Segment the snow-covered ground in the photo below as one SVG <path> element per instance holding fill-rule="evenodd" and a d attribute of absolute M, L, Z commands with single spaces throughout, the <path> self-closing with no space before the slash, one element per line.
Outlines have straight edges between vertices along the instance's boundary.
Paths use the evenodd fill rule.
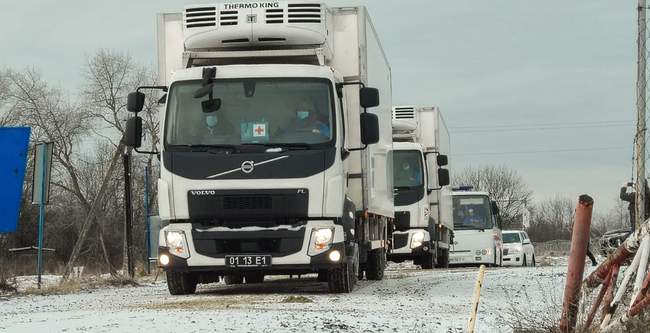
<path fill-rule="evenodd" d="M 162 332 L 199 332 L 206 331 L 229 332 L 464 332 L 470 311 L 470 303 L 478 268 L 457 268 L 442 270 L 423 271 L 409 264 L 391 264 L 383 281 L 361 281 L 352 294 L 331 295 L 327 293 L 327 285 L 310 278 L 289 280 L 285 277 L 270 279 L 259 285 L 226 286 L 222 284 L 200 286 L 197 294 L 190 296 L 169 296 L 164 280 L 136 287 L 108 288 L 75 294 L 46 296 L 25 296 L 0 299 L 0 332 L 52 332 L 56 331 L 125 332 L 149 331 Z M 532 315 L 547 306 L 550 300 L 559 300 L 563 289 L 566 265 L 530 268 L 492 268 L 487 270 L 481 297 L 477 327 L 479 332 L 505 332 L 509 330 L 503 320 L 513 306 Z"/>

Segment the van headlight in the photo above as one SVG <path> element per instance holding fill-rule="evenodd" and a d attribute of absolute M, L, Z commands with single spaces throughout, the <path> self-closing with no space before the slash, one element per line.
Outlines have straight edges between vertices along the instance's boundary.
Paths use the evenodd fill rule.
<path fill-rule="evenodd" d="M 318 228 L 312 230 L 310 244 L 309 255 L 313 255 L 321 253 L 325 251 L 329 250 L 333 240 L 334 232 L 333 228 Z"/>
<path fill-rule="evenodd" d="M 422 246 L 424 241 L 425 235 L 424 231 L 418 231 L 414 233 L 413 232 L 411 239 L 411 243 L 410 245 L 411 249 L 414 249 L 419 247 Z"/>
<path fill-rule="evenodd" d="M 170 254 L 174 255 L 181 258 L 189 258 L 189 251 L 185 234 L 183 231 L 167 231 L 165 234 L 165 238 L 168 249 L 169 247 Z"/>

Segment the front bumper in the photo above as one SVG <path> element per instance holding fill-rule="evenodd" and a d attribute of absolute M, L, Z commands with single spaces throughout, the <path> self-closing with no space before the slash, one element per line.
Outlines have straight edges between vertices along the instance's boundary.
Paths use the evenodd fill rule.
<path fill-rule="evenodd" d="M 458 252 L 450 251 L 449 264 L 452 265 L 463 265 L 486 264 L 495 264 L 494 259 L 494 254 L 490 253 L 485 255 L 477 255 L 474 253 L 462 252 Z"/>
<path fill-rule="evenodd" d="M 278 264 L 274 264 L 276 258 L 272 258 L 272 264 L 268 267 L 241 267 L 233 268 L 225 266 L 225 259 L 217 259 L 221 262 L 208 266 L 188 266 L 188 260 L 171 255 L 167 247 L 159 247 L 159 256 L 166 255 L 170 258 L 169 264 L 165 266 L 159 265 L 164 271 L 183 272 L 208 272 L 223 275 L 246 272 L 262 272 L 266 275 L 307 274 L 340 267 L 341 264 L 347 262 L 346 248 L 344 243 L 338 243 L 332 245 L 329 250 L 320 254 L 311 257 L 309 264 L 288 264 L 284 263 Z M 329 258 L 329 254 L 333 251 L 339 251 L 342 259 L 337 262 L 332 262 Z"/>
<path fill-rule="evenodd" d="M 170 225 L 161 231 L 161 244 L 159 244 L 159 256 L 168 255 L 170 259 L 168 265 L 161 266 L 164 270 L 184 272 L 208 272 L 226 274 L 230 272 L 261 271 L 269 275 L 278 274 L 293 274 L 313 272 L 338 267 L 343 263 L 347 262 L 347 255 L 351 250 L 345 246 L 343 228 L 339 225 L 335 225 L 330 221 L 313 221 L 298 227 L 232 229 L 224 228 L 208 228 L 187 223 Z M 231 268 L 226 265 L 225 255 L 271 255 L 271 267 L 243 267 Z M 164 231 L 181 231 L 185 233 L 188 246 L 189 258 L 185 259 L 171 255 L 164 241 Z M 334 229 L 333 242 L 326 251 L 310 253 L 312 229 L 329 228 Z M 333 263 L 329 258 L 329 254 L 333 251 L 339 251 L 342 259 Z"/>
<path fill-rule="evenodd" d="M 403 232 L 393 232 L 393 248 L 388 256 L 389 260 L 399 261 L 408 260 L 419 257 L 423 257 L 433 252 L 433 245 L 430 239 L 429 233 L 425 230 L 421 229 L 411 229 Z M 421 246 L 413 248 L 411 246 L 413 235 L 418 232 L 424 232 L 424 239 Z"/>
<path fill-rule="evenodd" d="M 522 254 L 511 254 L 507 255 L 503 255 L 503 261 L 502 265 L 505 266 L 522 266 L 523 262 L 523 258 Z"/>

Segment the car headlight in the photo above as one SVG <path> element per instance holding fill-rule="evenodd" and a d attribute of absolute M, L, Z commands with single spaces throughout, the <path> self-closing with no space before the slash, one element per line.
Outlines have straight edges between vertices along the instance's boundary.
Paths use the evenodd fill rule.
<path fill-rule="evenodd" d="M 411 243 L 410 245 L 411 249 L 414 249 L 419 247 L 422 246 L 424 241 L 425 235 L 424 231 L 418 231 L 412 234 Z"/>
<path fill-rule="evenodd" d="M 517 254 L 522 252 L 522 246 L 520 245 L 518 246 L 514 246 L 516 247 L 511 248 L 510 252 L 514 254 Z"/>
<path fill-rule="evenodd" d="M 311 245 L 309 251 L 309 255 L 313 255 L 321 253 L 328 250 L 333 242 L 334 230 L 331 228 L 322 228 L 318 229 L 313 229 L 311 236 Z"/>
<path fill-rule="evenodd" d="M 186 239 L 184 231 L 167 231 L 165 235 L 166 244 L 169 249 L 170 253 L 171 254 L 181 258 L 189 258 L 189 250 Z"/>

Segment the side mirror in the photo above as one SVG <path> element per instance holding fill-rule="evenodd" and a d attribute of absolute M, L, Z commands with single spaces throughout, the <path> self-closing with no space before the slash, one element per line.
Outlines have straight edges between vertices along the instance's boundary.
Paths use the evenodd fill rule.
<path fill-rule="evenodd" d="M 500 213 L 497 203 L 495 201 L 491 201 L 491 205 L 492 209 L 494 215 L 498 215 Z"/>
<path fill-rule="evenodd" d="M 128 147 L 137 148 L 141 147 L 142 141 L 142 118 L 137 116 L 131 118 L 127 121 L 126 130 L 123 140 Z"/>
<path fill-rule="evenodd" d="M 448 164 L 448 156 L 446 155 L 438 155 L 437 158 L 437 162 L 438 166 L 447 166 Z"/>
<path fill-rule="evenodd" d="M 133 92 L 128 95 L 127 100 L 127 110 L 134 113 L 141 112 L 144 106 L 145 100 L 145 94 L 140 92 Z"/>
<path fill-rule="evenodd" d="M 360 105 L 364 108 L 370 108 L 380 106 L 379 89 L 365 87 L 360 89 Z"/>
<path fill-rule="evenodd" d="M 360 115 L 361 135 L 361 142 L 365 145 L 375 144 L 375 143 L 379 142 L 379 125 L 378 116 L 374 114 L 370 113 L 363 113 Z"/>
<path fill-rule="evenodd" d="M 530 240 L 524 240 L 523 243 L 524 245 L 531 244 Z"/>
<path fill-rule="evenodd" d="M 442 186 L 446 186 L 450 184 L 450 177 L 449 170 L 447 169 L 442 168 L 438 169 L 438 185 L 442 187 Z"/>

